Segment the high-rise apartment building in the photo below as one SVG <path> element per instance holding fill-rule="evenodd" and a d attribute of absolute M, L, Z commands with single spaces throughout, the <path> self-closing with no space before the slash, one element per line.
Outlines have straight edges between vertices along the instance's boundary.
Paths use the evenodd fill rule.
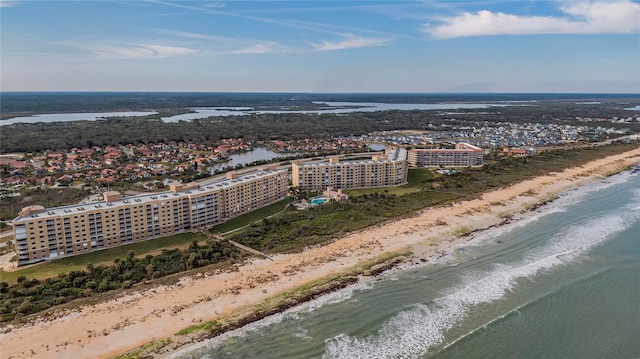
<path fill-rule="evenodd" d="M 410 166 L 417 167 L 470 167 L 483 166 L 483 157 L 484 151 L 480 148 L 467 143 L 457 143 L 454 149 L 413 149 L 408 151 L 408 162 Z"/>
<path fill-rule="evenodd" d="M 375 155 L 369 160 L 356 160 L 340 161 L 337 156 L 330 157 L 328 161 L 306 162 L 294 161 L 292 165 L 292 178 L 293 186 L 303 190 L 310 190 L 319 191 L 330 187 L 338 189 L 348 189 L 382 187 L 399 186 L 407 183 L 407 151 L 403 148 L 389 148 L 384 155 Z"/>
<path fill-rule="evenodd" d="M 171 185 L 169 191 L 122 198 L 118 192 L 104 192 L 104 201 L 92 203 L 44 209 L 41 205 L 24 208 L 12 222 L 19 265 L 107 248 L 187 231 L 207 228 L 243 214 L 273 203 L 286 197 L 289 185 L 288 170 L 264 169 L 253 173 L 240 175 L 228 173 L 227 178 L 198 184 Z"/>

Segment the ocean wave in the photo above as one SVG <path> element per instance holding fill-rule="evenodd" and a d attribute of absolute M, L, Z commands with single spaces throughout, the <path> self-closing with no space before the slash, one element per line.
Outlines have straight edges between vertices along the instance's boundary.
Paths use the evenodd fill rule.
<path fill-rule="evenodd" d="M 565 212 L 571 206 L 583 201 L 586 196 L 595 192 L 601 191 L 612 186 L 628 182 L 632 177 L 628 172 L 621 173 L 607 178 L 608 179 L 588 183 L 584 185 L 560 194 L 557 198 L 541 206 L 534 211 L 514 215 L 512 222 L 479 233 L 474 236 L 472 240 L 465 244 L 470 246 L 481 245 L 495 242 L 498 238 L 507 234 L 516 229 L 524 227 L 534 222 L 553 214 Z M 635 199 L 640 200 L 640 188 L 633 191 Z"/>
<path fill-rule="evenodd" d="M 574 261 L 591 248 L 603 242 L 613 234 L 622 231 L 640 218 L 640 212 L 632 210 L 640 205 L 640 190 L 633 190 L 632 202 L 627 202 L 624 208 L 631 210 L 607 214 L 570 226 L 541 243 L 539 247 L 526 251 L 523 257 L 515 263 L 494 265 L 488 270 L 471 273 L 463 278 L 462 284 L 441 293 L 441 297 L 427 303 L 414 304 L 389 319 L 376 334 L 363 337 L 341 334 L 326 340 L 324 358 L 419 358 L 435 347 L 441 347 L 445 342 L 447 331 L 460 323 L 473 307 L 501 299 L 517 285 L 517 279 L 530 278 L 554 267 Z M 355 293 L 371 290 L 375 285 L 372 281 L 355 285 L 320 297 L 309 302 L 220 336 L 186 348 L 174 354 L 169 358 L 184 358 L 198 349 L 215 348 L 229 338 L 240 338 L 255 330 L 282 323 L 296 325 L 295 337 L 311 340 L 305 328 L 295 323 L 303 318 L 303 314 L 313 312 L 322 307 L 351 299 Z M 515 218 L 511 224 L 484 232 L 472 242 L 494 241 L 500 236 L 551 214 L 566 211 L 572 205 L 581 201 L 589 194 L 629 180 L 630 176 L 622 174 L 572 190 L 533 212 Z M 387 274 L 389 278 L 397 278 L 395 271 Z"/>
<path fill-rule="evenodd" d="M 562 253 L 578 255 L 607 239 L 610 235 L 623 230 L 633 224 L 640 216 L 636 213 L 625 211 L 621 211 L 617 214 L 611 214 L 579 223 L 566 228 L 557 234 L 550 240 L 548 244 L 536 250 L 533 250 L 531 256 L 536 257 L 555 255 L 557 253 Z"/>
<path fill-rule="evenodd" d="M 296 329 L 297 329 L 293 334 L 293 336 L 298 338 L 306 340 L 310 340 L 313 339 L 308 333 L 308 329 L 301 326 L 297 326 Z"/>
<path fill-rule="evenodd" d="M 204 359 L 209 357 L 205 351 L 215 348 L 225 341 L 234 338 L 243 338 L 247 333 L 272 326 L 273 325 L 289 321 L 295 321 L 299 319 L 298 313 L 297 312 L 289 310 L 279 314 L 270 316 L 258 321 L 250 323 L 242 327 L 242 328 L 226 332 L 216 337 L 193 344 L 173 353 L 166 358 L 171 359 L 188 359 L 195 358 Z"/>
<path fill-rule="evenodd" d="M 625 183 L 631 180 L 634 177 L 628 172 L 621 172 L 621 173 L 599 180 L 591 182 L 585 184 L 565 192 L 558 196 L 558 198 L 551 202 L 550 205 L 567 206 L 581 202 L 588 195 L 592 193 L 601 191 L 611 187 Z"/>
<path fill-rule="evenodd" d="M 624 230 L 633 224 L 639 217 L 637 213 L 622 212 L 618 214 L 606 214 L 582 223 L 577 223 L 556 234 L 540 247 L 526 252 L 524 258 L 514 264 L 495 264 L 492 269 L 468 274 L 461 284 L 444 293 L 443 296 L 425 304 L 417 304 L 397 314 L 384 324 L 377 334 L 361 338 L 343 334 L 327 340 L 324 358 L 417 358 L 423 356 L 431 348 L 443 343 L 447 331 L 464 319 L 473 307 L 501 299 L 514 288 L 518 279 L 530 278 L 542 272 L 574 260 L 591 248 L 605 241 L 613 234 Z"/>
<path fill-rule="evenodd" d="M 301 313 L 310 313 L 324 306 L 339 303 L 351 299 L 355 293 L 366 291 L 373 289 L 375 284 L 371 282 L 364 281 L 327 294 L 289 309 L 277 314 L 272 315 L 258 321 L 247 324 L 241 328 L 224 333 L 220 335 L 186 347 L 171 354 L 167 359 L 190 358 L 202 358 L 205 354 L 201 352 L 213 349 L 219 346 L 225 341 L 234 338 L 242 338 L 252 332 L 285 322 L 290 322 L 299 321 Z M 311 338 L 303 327 L 298 327 L 299 331 L 293 335 L 300 338 L 307 339 Z"/>
<path fill-rule="evenodd" d="M 520 315 L 530 307 L 537 304 L 545 298 L 551 295 L 553 293 L 545 293 L 541 296 L 537 297 L 530 301 L 522 304 L 492 319 L 479 327 L 473 329 L 453 340 L 446 343 L 440 350 L 444 350 L 450 347 L 481 330 L 488 328 L 496 323 L 504 320 L 514 315 Z M 592 273 L 590 273 L 586 276 L 577 279 L 570 283 L 582 282 L 593 279 L 611 271 L 611 267 L 607 267 Z M 557 287 L 554 291 L 560 290 Z"/>
<path fill-rule="evenodd" d="M 521 214 L 515 216 L 510 223 L 486 230 L 474 235 L 472 239 L 468 242 L 464 246 L 474 246 L 492 244 L 501 237 L 517 229 L 524 227 L 545 217 L 546 216 L 556 213 L 564 212 L 567 208 L 559 207 L 547 208 L 543 208 L 536 212 Z"/>
<path fill-rule="evenodd" d="M 293 309 L 295 311 L 303 311 L 309 313 L 314 311 L 317 309 L 327 305 L 343 302 L 352 298 L 355 293 L 368 291 L 374 288 L 375 284 L 373 281 L 362 281 L 358 283 L 337 291 L 326 294 L 308 302 L 300 304 L 298 307 Z"/>

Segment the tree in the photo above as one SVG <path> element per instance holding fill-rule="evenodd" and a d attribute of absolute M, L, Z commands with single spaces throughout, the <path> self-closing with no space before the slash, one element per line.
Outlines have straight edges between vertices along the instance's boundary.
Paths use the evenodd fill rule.
<path fill-rule="evenodd" d="M 153 264 L 148 264 L 145 268 L 146 273 L 148 278 L 152 278 L 155 271 L 155 268 Z"/>

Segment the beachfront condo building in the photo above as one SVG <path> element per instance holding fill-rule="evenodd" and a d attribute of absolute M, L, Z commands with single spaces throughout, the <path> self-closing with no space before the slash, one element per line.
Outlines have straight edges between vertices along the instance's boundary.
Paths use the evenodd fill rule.
<path fill-rule="evenodd" d="M 19 265 L 72 255 L 170 235 L 181 232 L 205 229 L 235 217 L 281 200 L 287 196 L 289 185 L 288 171 L 264 168 L 258 171 L 241 175 L 229 172 L 225 178 L 199 183 L 170 185 L 170 191 L 127 197 L 122 197 L 117 191 L 104 192 L 104 201 L 45 209 L 42 205 L 25 207 L 12 222 Z"/>
<path fill-rule="evenodd" d="M 408 162 L 410 166 L 415 167 L 471 167 L 484 166 L 483 157 L 484 151 L 480 148 L 467 143 L 457 143 L 454 149 L 413 149 L 408 151 Z"/>
<path fill-rule="evenodd" d="M 293 161 L 292 166 L 292 180 L 293 186 L 303 190 L 321 191 L 330 187 L 337 189 L 343 189 L 368 188 L 398 186 L 407 183 L 407 151 L 403 148 L 388 148 L 385 154 L 374 155 L 371 159 L 361 160 L 350 160 L 340 161 L 338 156 L 332 156 L 328 160 L 311 162 Z"/>

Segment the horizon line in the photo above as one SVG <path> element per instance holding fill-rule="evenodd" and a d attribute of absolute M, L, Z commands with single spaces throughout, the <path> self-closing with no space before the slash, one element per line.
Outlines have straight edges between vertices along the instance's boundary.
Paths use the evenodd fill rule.
<path fill-rule="evenodd" d="M 147 91 L 125 90 L 0 90 L 0 94 L 9 93 L 43 93 L 62 94 L 85 93 L 137 93 L 160 94 L 168 94 L 172 93 L 179 94 L 316 94 L 320 95 L 327 94 L 364 95 L 388 94 L 395 95 L 484 95 L 488 94 L 503 95 L 541 95 L 558 94 L 567 95 L 571 94 L 590 95 L 627 95 L 640 96 L 640 93 L 626 92 L 574 92 L 570 91 L 564 92 L 539 92 L 492 92 L 490 91 L 484 92 L 397 92 L 393 91 L 389 92 L 366 92 L 344 91 L 327 92 L 287 91 Z"/>

